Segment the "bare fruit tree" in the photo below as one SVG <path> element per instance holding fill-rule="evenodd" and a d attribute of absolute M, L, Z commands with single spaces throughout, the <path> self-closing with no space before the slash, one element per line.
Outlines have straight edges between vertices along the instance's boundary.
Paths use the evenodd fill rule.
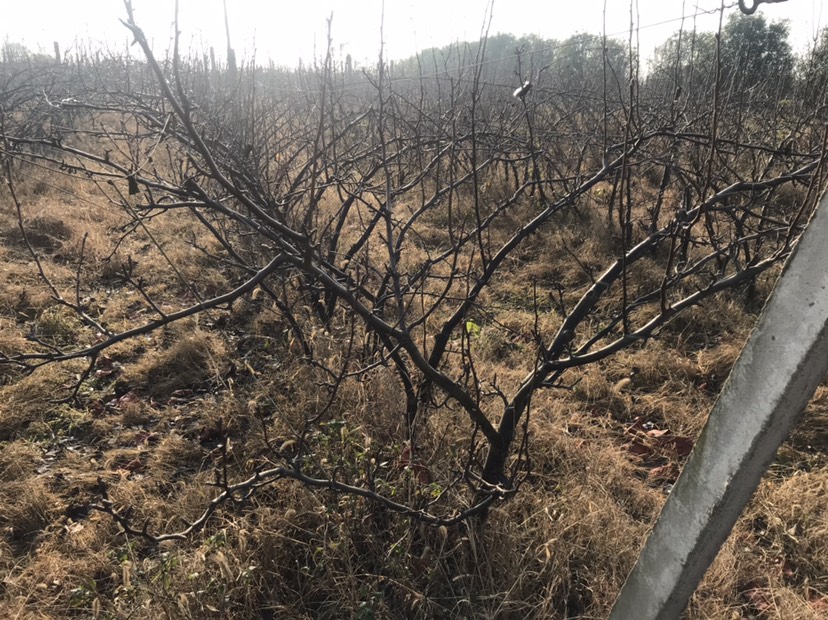
<path fill-rule="evenodd" d="M 531 53 L 519 48 L 510 58 L 518 87 L 531 77 L 532 89 L 513 99 L 514 84 L 493 83 L 484 43 L 454 47 L 441 61 L 408 74 L 380 56 L 376 67 L 359 72 L 335 59 L 332 49 L 312 68 L 289 72 L 246 65 L 225 72 L 174 48 L 168 58 L 157 58 L 126 1 L 126 26 L 143 54 L 141 60 L 124 56 L 50 68 L 17 90 L 14 75 L 7 72 L 0 118 L 0 157 L 21 236 L 53 301 L 74 313 L 89 335 L 84 342 L 62 343 L 34 333 L 25 347 L 0 353 L 0 364 L 27 373 L 58 362 L 85 362 L 66 398 L 84 403 L 88 384 L 121 347 L 195 317 L 229 344 L 231 362 L 222 384 L 260 381 L 264 360 L 300 369 L 316 395 L 312 399 L 284 394 L 279 408 L 262 417 L 263 448 L 246 474 L 232 469 L 227 441 L 221 444 L 216 479 L 218 493 L 202 514 L 179 531 L 161 533 L 142 528 L 102 482 L 95 507 L 112 515 L 126 531 L 158 540 L 183 537 L 199 529 L 226 502 L 240 503 L 282 478 L 368 500 L 432 525 L 449 525 L 480 514 L 516 491 L 531 472 L 531 423 L 534 404 L 576 384 L 584 371 L 626 348 L 648 346 L 678 315 L 726 291 L 750 292 L 760 276 L 784 262 L 806 224 L 824 179 L 825 134 L 804 110 L 793 112 L 786 93 L 769 91 L 747 104 L 735 95 L 715 38 L 711 66 L 700 67 L 686 41 L 671 48 L 662 71 L 642 80 L 634 53 L 609 55 L 606 40 L 582 70 L 592 87 L 574 96 L 565 89 L 573 78 L 564 64 L 537 66 Z M 21 174 L 69 176 L 122 218 L 115 249 L 107 259 L 116 285 L 136 295 L 132 324 L 113 326 L 89 301 L 87 270 L 99 268 L 80 250 L 71 262 L 73 281 L 60 283 L 44 268 L 17 185 Z M 165 227 L 189 230 L 183 241 L 219 279 L 184 270 L 157 233 Z M 345 432 L 355 393 L 376 405 L 375 426 L 362 425 L 359 443 Z M 248 309 L 275 315 L 273 331 L 252 348 L 240 316 Z M 516 281 L 515 267 L 531 260 L 541 265 L 533 277 Z M 182 282 L 178 300 L 159 292 L 165 277 Z M 118 251 L 136 239 L 148 249 L 145 259 Z M 495 308 L 514 307 L 516 320 L 504 323 Z M 340 460 L 321 456 L 333 441 Z M 491 360 L 509 356 L 508 373 Z M 165 265 L 165 271 L 144 269 L 151 260 Z"/>

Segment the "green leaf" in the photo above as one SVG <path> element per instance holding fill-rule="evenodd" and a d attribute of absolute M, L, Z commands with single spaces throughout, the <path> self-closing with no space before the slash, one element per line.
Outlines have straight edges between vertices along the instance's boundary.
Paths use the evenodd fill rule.
<path fill-rule="evenodd" d="M 467 334 L 471 336 L 479 336 L 481 331 L 481 327 L 472 320 L 467 320 L 465 326 Z"/>

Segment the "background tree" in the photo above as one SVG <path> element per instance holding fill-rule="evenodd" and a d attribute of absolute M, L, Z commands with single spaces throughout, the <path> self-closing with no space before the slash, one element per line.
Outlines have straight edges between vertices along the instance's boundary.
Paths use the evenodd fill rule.
<path fill-rule="evenodd" d="M 826 93 L 828 93 L 828 71 L 826 71 L 826 62 L 828 62 L 828 28 L 823 28 L 806 55 L 798 62 L 798 80 L 800 84 L 800 92 L 804 93 L 807 105 L 818 110 L 820 115 L 824 118 L 826 102 Z"/>
<path fill-rule="evenodd" d="M 730 15 L 722 31 L 719 58 L 723 90 L 729 96 L 751 97 L 752 101 L 770 103 L 786 96 L 793 86 L 794 57 L 788 42 L 788 24 L 784 22 L 769 22 L 760 14 L 749 16 L 736 13 Z M 675 33 L 655 51 L 649 80 L 672 80 L 672 92 L 679 86 L 690 95 L 705 96 L 699 88 L 716 83 L 710 74 L 716 70 L 716 39 L 714 33 L 690 31 Z M 741 105 L 750 105 L 751 101 L 740 100 Z"/>
<path fill-rule="evenodd" d="M 792 87 L 794 60 L 788 40 L 788 26 L 786 22 L 769 22 L 760 14 L 746 16 L 739 13 L 730 16 L 722 34 L 721 52 L 722 77 L 735 95 L 758 97 L 773 102 L 786 97 Z"/>

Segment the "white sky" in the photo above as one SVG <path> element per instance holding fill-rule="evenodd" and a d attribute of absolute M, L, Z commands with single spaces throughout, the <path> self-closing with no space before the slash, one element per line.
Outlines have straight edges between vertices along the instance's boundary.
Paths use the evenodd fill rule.
<path fill-rule="evenodd" d="M 278 64 L 295 66 L 301 56 L 307 63 L 324 54 L 326 17 L 333 12 L 334 51 L 340 58 L 349 52 L 357 63 L 374 63 L 379 50 L 382 0 L 227 0 L 233 46 L 239 58 L 250 58 L 255 47 L 257 62 L 273 59 Z M 65 52 L 80 44 L 87 47 L 102 42 L 121 50 L 128 40 L 128 33 L 118 20 L 126 15 L 122 0 L 0 0 L 0 37 L 51 54 L 53 41 L 57 40 Z M 385 34 L 387 57 L 404 58 L 419 50 L 454 42 L 479 39 L 486 15 L 487 0 L 385 0 Z M 576 32 L 601 33 L 604 0 L 495 0 L 490 33 L 536 34 L 544 38 L 562 39 Z M 642 57 L 646 59 L 655 46 L 681 27 L 681 16 L 721 7 L 721 0 L 631 0 L 637 9 Z M 182 46 L 204 51 L 212 45 L 222 57 L 225 44 L 222 0 L 180 0 Z M 828 20 L 828 12 L 823 13 L 823 0 L 789 0 L 779 3 L 762 5 L 759 10 L 770 20 L 790 19 L 791 40 L 796 51 L 803 50 Z M 133 0 L 137 20 L 158 51 L 167 50 L 172 32 L 174 0 Z M 612 34 L 627 31 L 630 20 L 630 0 L 607 0 L 607 33 Z M 710 31 L 718 26 L 718 15 L 698 15 L 697 28 Z M 734 0 L 725 0 L 727 14 L 737 11 Z M 692 27 L 692 16 L 685 21 L 685 27 Z"/>

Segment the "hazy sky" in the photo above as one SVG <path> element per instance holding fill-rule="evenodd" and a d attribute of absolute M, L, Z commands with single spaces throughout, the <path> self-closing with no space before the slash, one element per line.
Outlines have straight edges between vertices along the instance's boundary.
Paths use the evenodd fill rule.
<path fill-rule="evenodd" d="M 300 56 L 308 62 L 325 52 L 325 18 L 333 12 L 333 44 L 337 55 L 350 53 L 357 62 L 375 62 L 379 49 L 382 0 L 227 0 L 232 40 L 238 56 L 250 58 L 255 46 L 257 61 L 271 58 L 279 64 L 294 66 Z M 71 50 L 73 45 L 101 41 L 121 49 L 129 35 L 118 19 L 126 16 L 122 0 L 0 0 L 0 37 L 51 53 L 53 40 L 59 41 L 63 50 Z M 487 13 L 487 0 L 385 0 L 385 38 L 388 58 L 402 58 L 429 47 L 479 38 Z M 544 38 L 562 39 L 576 32 L 601 33 L 604 0 L 495 0 L 490 33 L 536 34 Z M 686 16 L 685 27 L 692 27 L 693 14 L 721 7 L 721 0 L 633 0 L 643 57 L 648 57 L 653 48 L 680 27 L 682 14 Z M 180 20 L 183 46 L 200 50 L 215 46 L 218 52 L 225 46 L 222 0 L 180 0 Z M 780 3 L 763 5 L 759 10 L 770 20 L 789 19 L 794 49 L 801 50 L 828 21 L 821 0 L 790 0 Z M 137 20 L 159 52 L 169 47 L 174 10 L 174 0 L 133 0 Z M 607 34 L 626 32 L 630 22 L 630 1 L 607 0 Z M 697 27 L 711 31 L 718 25 L 718 15 L 697 15 Z M 734 0 L 726 0 L 726 16 L 737 10 Z"/>

